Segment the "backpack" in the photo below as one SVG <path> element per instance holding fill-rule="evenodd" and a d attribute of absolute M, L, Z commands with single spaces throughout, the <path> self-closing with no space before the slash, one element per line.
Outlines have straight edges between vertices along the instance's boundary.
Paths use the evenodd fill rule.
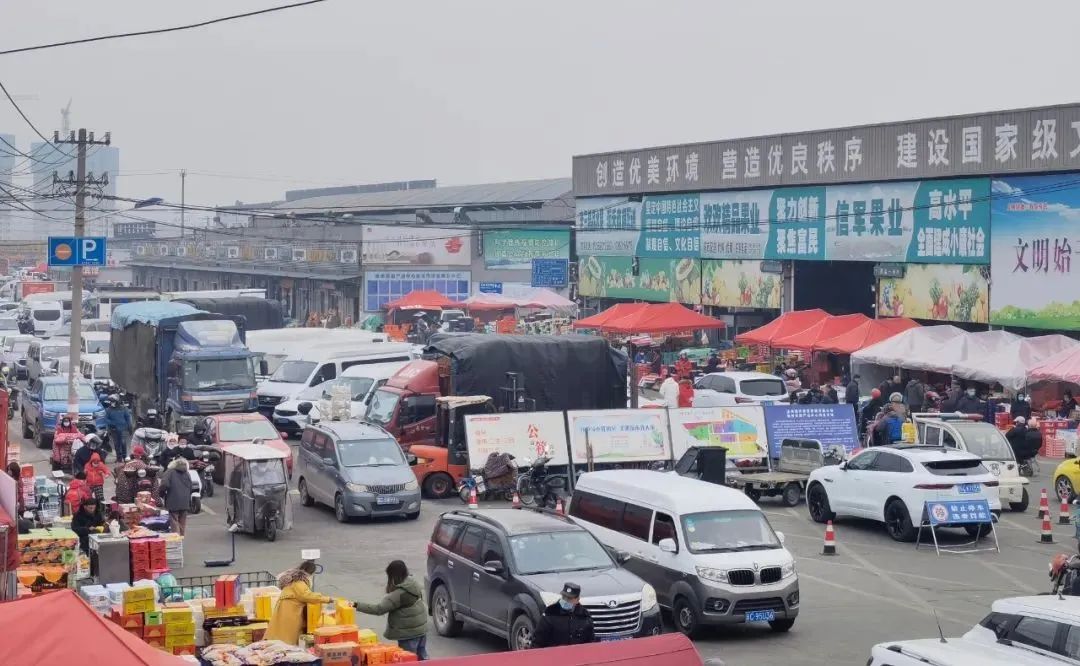
<path fill-rule="evenodd" d="M 890 416 L 887 420 L 888 429 L 887 431 L 891 442 L 901 441 L 903 439 L 902 428 L 902 423 L 901 419 L 895 416 Z"/>

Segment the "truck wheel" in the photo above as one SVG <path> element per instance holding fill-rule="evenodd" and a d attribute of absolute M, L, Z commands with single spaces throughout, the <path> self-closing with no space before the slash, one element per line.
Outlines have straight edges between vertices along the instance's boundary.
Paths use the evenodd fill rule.
<path fill-rule="evenodd" d="M 782 494 L 782 499 L 784 504 L 789 507 L 797 506 L 801 501 L 801 485 L 797 482 L 789 482 L 784 488 Z"/>
<path fill-rule="evenodd" d="M 672 608 L 672 618 L 676 629 L 688 637 L 692 638 L 699 634 L 700 628 L 698 615 L 688 599 L 684 596 L 679 596 L 675 601 Z"/>
<path fill-rule="evenodd" d="M 423 491 L 424 497 L 435 499 L 444 499 L 450 497 L 453 493 L 454 487 L 453 480 L 448 474 L 442 473 L 434 473 L 427 476 L 423 482 Z"/>
<path fill-rule="evenodd" d="M 755 488 L 748 484 L 744 487 L 744 492 L 750 499 L 756 503 L 760 500 L 761 496 L 761 492 L 759 489 Z"/>

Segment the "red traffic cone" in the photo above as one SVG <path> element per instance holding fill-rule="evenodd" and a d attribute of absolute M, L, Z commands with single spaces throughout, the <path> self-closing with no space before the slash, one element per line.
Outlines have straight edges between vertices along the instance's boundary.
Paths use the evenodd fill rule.
<path fill-rule="evenodd" d="M 1053 543 L 1053 534 L 1049 514 L 1043 517 L 1040 543 L 1047 544 Z"/>
<path fill-rule="evenodd" d="M 823 555 L 837 555 L 834 528 L 831 519 L 826 525 L 824 539 Z"/>
<path fill-rule="evenodd" d="M 1050 515 L 1050 512 L 1048 502 L 1047 490 L 1045 488 L 1041 490 L 1040 502 L 1038 514 L 1038 518 L 1041 519 Z"/>
<path fill-rule="evenodd" d="M 555 510 L 555 514 L 560 516 L 565 515 L 564 510 L 564 506 L 561 498 L 558 498 L 556 503 Z"/>
<path fill-rule="evenodd" d="M 478 502 L 476 489 L 472 488 L 470 492 L 468 508 L 471 509 L 478 509 Z"/>
<path fill-rule="evenodd" d="M 1066 525 L 1070 524 L 1070 508 L 1067 499 L 1061 499 L 1058 522 L 1061 525 Z"/>
<path fill-rule="evenodd" d="M 520 497 L 517 491 L 514 491 L 512 498 L 512 509 L 521 509 L 522 507 Z"/>

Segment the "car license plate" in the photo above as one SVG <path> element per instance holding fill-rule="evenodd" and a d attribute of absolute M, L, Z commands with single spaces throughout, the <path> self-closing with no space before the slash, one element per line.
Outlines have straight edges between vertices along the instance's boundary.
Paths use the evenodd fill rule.
<path fill-rule="evenodd" d="M 760 611 L 750 611 L 745 614 L 745 622 L 770 622 L 775 620 L 775 611 L 771 610 L 762 610 Z"/>
<path fill-rule="evenodd" d="M 970 483 L 966 484 L 960 484 L 958 487 L 958 492 L 961 494 L 976 494 L 980 492 L 981 488 L 981 484 L 975 483 Z"/>
<path fill-rule="evenodd" d="M 274 422 L 279 425 L 288 425 L 292 422 L 287 419 L 283 418 L 278 418 L 274 420 Z"/>
<path fill-rule="evenodd" d="M 600 642 L 613 642 L 626 640 L 632 637 L 629 636 L 600 636 Z"/>
<path fill-rule="evenodd" d="M 400 503 L 400 501 L 398 498 L 390 496 L 380 496 L 376 498 L 376 504 L 381 505 L 394 505 Z"/>

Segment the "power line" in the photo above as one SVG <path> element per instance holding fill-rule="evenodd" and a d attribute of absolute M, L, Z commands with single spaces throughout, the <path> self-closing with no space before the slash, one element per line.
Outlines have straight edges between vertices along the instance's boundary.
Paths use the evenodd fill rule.
<path fill-rule="evenodd" d="M 322 3 L 327 0 L 308 0 L 301 2 L 297 2 L 244 13 L 226 16 L 194 23 L 169 27 L 105 35 L 4 50 L 0 51 L 0 55 L 7 55 L 67 46 L 125 38 L 162 34 L 193 29 L 250 17 Z"/>
<path fill-rule="evenodd" d="M 8 91 L 0 80 L 0 89 L 18 113 L 31 129 L 48 145 L 58 152 L 73 160 L 75 156 L 59 149 L 58 147 L 54 146 L 50 140 L 42 134 L 17 103 L 14 98 Z"/>

